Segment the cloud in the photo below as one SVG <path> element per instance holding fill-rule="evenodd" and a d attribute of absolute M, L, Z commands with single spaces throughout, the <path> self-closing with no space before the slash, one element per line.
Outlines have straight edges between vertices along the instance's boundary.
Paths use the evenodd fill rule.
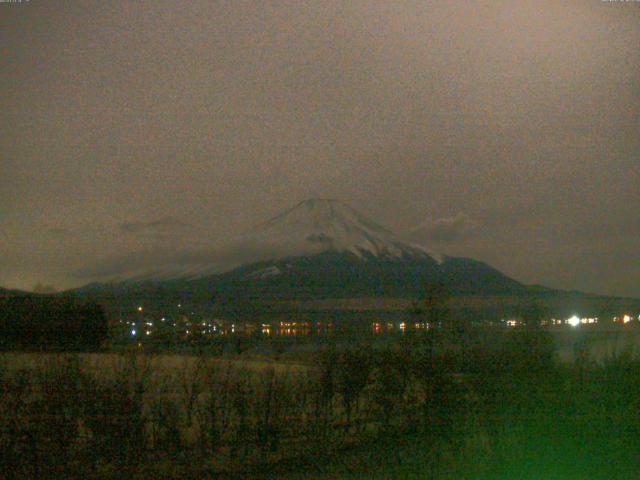
<path fill-rule="evenodd" d="M 599 223 L 591 222 L 586 222 L 576 225 L 569 234 L 575 237 L 598 239 L 618 237 L 637 238 L 640 234 L 640 220 L 636 218 L 626 218 L 624 219 L 608 219 Z"/>
<path fill-rule="evenodd" d="M 125 222 L 119 225 L 120 231 L 127 234 L 150 233 L 165 233 L 167 232 L 185 228 L 190 226 L 190 225 L 173 217 L 167 216 L 148 222 Z"/>
<path fill-rule="evenodd" d="M 480 226 L 457 243 L 432 243 L 453 254 L 503 260 L 505 242 L 513 246 L 503 264 L 520 263 L 522 280 L 541 282 L 535 262 L 547 255 L 563 255 L 566 236 L 573 246 L 595 244 L 588 224 L 585 235 L 572 234 L 573 226 L 637 217 L 639 156 L 637 128 L 637 60 L 639 8 L 602 8 L 598 2 L 509 1 L 449 2 L 355 2 L 299 0 L 255 11 L 255 2 L 161 2 L 136 2 L 128 9 L 113 8 L 109 2 L 96 2 L 91 17 L 99 20 L 100 28 L 69 2 L 31 2 L 30 8 L 8 8 L 2 12 L 10 17 L 2 34 L 10 75 L 0 76 L 0 89 L 13 94 L 0 97 L 0 116 L 14 128 L 0 132 L 0 195 L 1 249 L 12 265 L 0 267 L 3 282 L 28 289 L 37 281 L 72 286 L 71 272 L 83 265 L 98 263 L 105 255 L 197 245 L 205 236 L 224 239 L 263 219 L 267 213 L 309 196 L 341 197 L 385 224 L 406 227 L 428 219 L 420 209 L 428 205 L 433 216 L 414 238 L 461 239 L 455 220 L 437 218 L 466 211 Z M 600 240 L 602 250 L 628 250 L 626 234 L 600 229 L 612 237 Z M 610 267 L 626 279 L 627 291 L 640 292 L 635 269 Z M 593 289 L 610 287 L 607 276 L 592 276 Z M 202 226 L 197 233 L 174 222 L 167 215 Z M 69 226 L 70 236 L 55 236 L 46 227 Z M 568 280 L 563 268 L 549 269 L 547 278 Z M 534 262 L 533 243 L 540 249 Z M 583 275 L 574 273 L 576 286 Z"/>
<path fill-rule="evenodd" d="M 53 227 L 48 229 L 48 233 L 51 235 L 55 237 L 66 237 L 70 235 L 71 233 L 69 229 L 61 227 Z"/>
<path fill-rule="evenodd" d="M 57 289 L 52 285 L 37 283 L 32 289 L 33 293 L 49 294 L 57 292 Z"/>
<path fill-rule="evenodd" d="M 427 221 L 415 228 L 410 233 L 412 237 L 417 238 L 436 243 L 453 243 L 473 233 L 479 225 L 465 213 L 458 213 L 456 216 Z"/>
<path fill-rule="evenodd" d="M 77 280 L 106 281 L 115 281 L 127 279 L 142 279 L 146 277 L 179 277 L 184 276 L 221 273 L 245 264 L 282 257 L 286 253 L 294 252 L 314 254 L 321 252 L 322 246 L 310 244 L 306 242 L 288 242 L 273 244 L 257 241 L 251 238 L 241 238 L 230 242 L 207 248 L 186 248 L 174 249 L 162 247 L 137 251 L 105 258 L 86 267 L 75 271 L 73 275 Z"/>

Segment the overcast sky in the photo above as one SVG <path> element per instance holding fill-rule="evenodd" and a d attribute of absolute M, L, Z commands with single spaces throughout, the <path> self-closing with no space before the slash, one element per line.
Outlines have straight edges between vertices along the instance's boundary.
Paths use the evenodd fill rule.
<path fill-rule="evenodd" d="M 483 1 L 213 1 L 33 1 L 0 5 L 0 286 L 31 289 L 38 283 L 62 289 L 92 281 L 87 272 L 143 255 L 200 247 L 226 240 L 307 197 L 337 197 L 387 227 L 439 252 L 482 259 L 522 282 L 603 293 L 640 297 L 640 2 L 487 0 Z"/>

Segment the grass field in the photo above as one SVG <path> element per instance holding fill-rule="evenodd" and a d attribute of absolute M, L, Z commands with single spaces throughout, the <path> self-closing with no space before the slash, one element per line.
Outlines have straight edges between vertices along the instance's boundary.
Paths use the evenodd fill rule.
<path fill-rule="evenodd" d="M 317 351 L 301 363 L 202 355 L 146 354 L 138 349 L 123 353 L 3 353 L 0 357 L 0 460 L 2 478 L 341 478 L 526 479 L 633 478 L 640 465 L 640 363 L 617 337 L 588 335 L 586 331 L 555 339 L 542 331 L 514 331 L 489 345 L 486 338 L 471 343 L 468 349 L 443 350 L 435 355 L 425 348 L 426 337 L 402 337 L 382 346 L 361 345 Z M 599 342 L 616 347 L 597 357 L 587 354 Z M 559 361 L 558 344 L 577 352 L 570 361 Z"/>

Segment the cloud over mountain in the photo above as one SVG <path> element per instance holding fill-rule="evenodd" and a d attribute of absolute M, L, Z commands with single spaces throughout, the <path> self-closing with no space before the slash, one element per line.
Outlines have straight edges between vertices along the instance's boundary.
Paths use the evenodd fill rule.
<path fill-rule="evenodd" d="M 335 200 L 311 199 L 302 202 L 259 225 L 250 231 L 229 241 L 221 242 L 212 239 L 208 245 L 190 243 L 190 235 L 179 236 L 180 242 L 157 242 L 156 234 L 184 228 L 186 224 L 167 218 L 151 222 L 125 224 L 126 233 L 146 235 L 148 232 L 153 240 L 146 245 L 128 253 L 108 257 L 76 271 L 74 277 L 81 279 L 113 280 L 150 278 L 159 279 L 166 278 L 193 277 L 222 272 L 249 263 L 290 257 L 311 256 L 330 251 L 350 254 L 357 258 L 433 258 L 440 262 L 440 256 L 419 245 L 406 243 L 397 236 L 343 203 Z"/>
<path fill-rule="evenodd" d="M 166 216 L 158 219 L 146 222 L 124 222 L 120 224 L 119 228 L 121 232 L 129 234 L 148 233 L 164 233 L 189 227 L 190 225 L 182 221 L 170 216 Z"/>
<path fill-rule="evenodd" d="M 442 243 L 440 244 L 452 243 L 473 233 L 478 228 L 479 224 L 468 215 L 464 213 L 459 213 L 452 217 L 441 218 L 434 220 L 429 220 L 414 228 L 410 233 L 411 237 L 435 243 Z"/>

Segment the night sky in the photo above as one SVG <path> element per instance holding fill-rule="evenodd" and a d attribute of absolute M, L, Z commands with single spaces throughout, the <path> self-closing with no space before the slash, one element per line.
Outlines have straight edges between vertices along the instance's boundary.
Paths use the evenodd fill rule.
<path fill-rule="evenodd" d="M 0 286 L 15 288 L 62 289 L 98 280 L 137 261 L 160 262 L 167 255 L 218 245 L 307 197 L 332 197 L 343 201 L 392 230 L 437 251 L 486 261 L 521 282 L 601 293 L 640 297 L 640 2 L 578 1 L 305 1 L 33 1 L 0 4 Z"/>

